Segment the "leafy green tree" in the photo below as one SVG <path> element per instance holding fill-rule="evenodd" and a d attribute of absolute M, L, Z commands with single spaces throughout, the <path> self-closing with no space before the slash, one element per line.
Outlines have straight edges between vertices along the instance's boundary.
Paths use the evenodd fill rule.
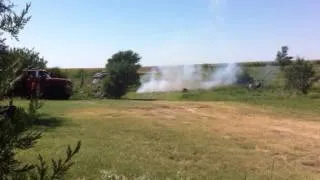
<path fill-rule="evenodd" d="M 21 73 L 23 69 L 28 68 L 38 68 L 45 69 L 47 64 L 47 61 L 42 57 L 40 57 L 40 53 L 35 51 L 34 49 L 22 48 L 13 48 L 9 50 L 9 55 L 13 57 L 10 58 L 18 60 L 20 63 L 20 69 L 18 72 L 19 75 Z"/>
<path fill-rule="evenodd" d="M 283 71 L 284 70 L 286 66 L 290 65 L 292 62 L 293 57 L 289 56 L 288 57 L 288 52 L 289 48 L 286 46 L 282 46 L 281 49 L 281 51 L 278 51 L 276 57 L 276 61 L 279 65 L 281 70 Z"/>
<path fill-rule="evenodd" d="M 308 62 L 301 58 L 299 58 L 294 62 L 285 70 L 286 86 L 286 88 L 291 89 L 297 90 L 298 92 L 302 92 L 303 94 L 307 94 L 309 90 L 317 79 L 315 76 L 315 71 L 313 65 L 309 62 Z"/>
<path fill-rule="evenodd" d="M 106 97 L 111 98 L 116 98 L 116 99 L 120 98 L 125 94 L 126 94 L 130 87 L 134 86 L 138 84 L 139 84 L 139 80 L 140 78 L 138 72 L 141 66 L 139 63 L 141 57 L 136 53 L 131 50 L 126 50 L 128 51 L 120 51 L 112 56 L 112 57 L 108 59 L 108 63 L 106 65 L 106 70 L 108 73 L 104 83 L 104 92 Z"/>
<path fill-rule="evenodd" d="M 19 72 L 20 66 L 19 60 L 14 60 L 16 59 L 8 58 L 10 57 L 7 52 L 4 51 L 1 55 L 0 53 L 0 100 L 2 100 L 7 94 L 11 87 L 11 83 L 16 77 L 18 70 Z"/>
<path fill-rule="evenodd" d="M 30 6 L 30 3 L 27 3 L 25 8 L 18 14 L 13 11 L 14 4 L 10 1 L 6 0 L 0 0 L 0 99 L 3 99 L 6 93 L 10 87 L 10 82 L 14 79 L 17 72 L 19 71 L 20 65 L 19 61 L 11 57 L 8 48 L 9 47 L 5 44 L 6 38 L 3 36 L 7 35 L 19 40 L 18 37 L 19 32 L 23 29 L 26 24 L 31 18 L 28 14 Z"/>

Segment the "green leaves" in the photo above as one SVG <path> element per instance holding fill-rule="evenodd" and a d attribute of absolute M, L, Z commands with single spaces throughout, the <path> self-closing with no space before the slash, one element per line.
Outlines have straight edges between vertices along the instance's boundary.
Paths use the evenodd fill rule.
<path fill-rule="evenodd" d="M 37 118 L 33 115 L 28 114 L 23 108 L 17 108 L 14 106 L 8 106 L 6 107 L 0 107 L 0 180 L 5 179 L 13 179 L 11 180 L 20 179 L 49 180 L 62 179 L 73 164 L 72 159 L 79 152 L 81 145 L 81 141 L 79 141 L 74 149 L 68 146 L 66 152 L 66 157 L 55 160 L 52 157 L 52 167 L 49 167 L 44 159 L 41 155 L 38 156 L 39 164 L 29 164 L 18 161 L 15 156 L 18 149 L 20 150 L 24 150 L 32 148 L 32 147 L 41 136 L 41 132 L 33 128 L 34 123 Z"/>
<path fill-rule="evenodd" d="M 280 65 L 280 69 L 283 70 L 284 70 L 285 66 L 287 66 L 291 64 L 292 62 L 291 60 L 294 58 L 290 56 L 288 56 L 288 52 L 289 48 L 286 46 L 282 46 L 281 49 L 282 50 L 277 52 L 276 61 Z"/>
<path fill-rule="evenodd" d="M 39 163 L 40 161 L 39 165 L 37 165 L 35 166 L 38 174 L 39 180 L 44 180 L 47 173 L 48 167 L 47 169 L 46 163 L 40 154 L 38 157 Z"/>
<path fill-rule="evenodd" d="M 62 179 L 66 172 L 73 164 L 71 160 L 74 155 L 79 152 L 81 143 L 79 141 L 74 151 L 68 146 L 66 159 L 63 162 L 60 158 L 58 161 L 52 160 L 53 170 L 51 171 L 41 155 L 38 156 L 39 164 L 35 165 L 31 165 L 20 162 L 15 157 L 17 149 L 23 150 L 31 148 L 37 140 L 41 137 L 41 133 L 32 128 L 34 119 L 35 119 L 37 107 L 33 106 L 33 100 L 31 100 L 30 105 L 32 105 L 31 109 L 31 114 L 26 113 L 23 108 L 12 108 L 15 106 L 4 107 L 0 107 L 0 180 L 7 179 L 15 180 L 16 179 L 32 179 L 36 180 L 53 179 Z M 45 68 L 47 63 L 39 54 L 32 49 L 18 48 L 9 49 L 5 43 L 4 33 L 6 33 L 18 40 L 18 35 L 20 32 L 31 18 L 28 14 L 31 4 L 27 3 L 24 9 L 19 13 L 14 12 L 13 9 L 15 5 L 9 0 L 0 0 L 0 100 L 6 96 L 8 91 L 18 80 L 16 82 L 16 78 L 21 73 L 23 69 L 32 67 L 37 68 Z M 47 174 L 52 172 L 52 175 Z"/>
<path fill-rule="evenodd" d="M 16 149 L 25 149 L 29 148 L 34 144 L 36 140 L 40 138 L 40 133 L 35 131 L 31 131 L 30 129 L 32 125 L 31 120 L 27 113 L 21 108 L 13 108 L 13 105 L 8 107 L 1 107 L 2 111 L 0 117 L 0 179 L 5 179 L 20 173 L 24 173 L 30 171 L 35 166 L 31 165 L 22 163 L 15 159 Z M 5 115 L 9 113 L 11 115 Z"/>
<path fill-rule="evenodd" d="M 35 51 L 34 49 L 22 48 L 13 48 L 9 50 L 9 53 L 12 58 L 20 61 L 20 66 L 21 66 L 17 74 L 20 74 L 24 68 L 46 68 L 47 62 L 43 57 L 40 57 L 40 53 Z"/>
<path fill-rule="evenodd" d="M 57 179 L 61 179 L 74 163 L 74 162 L 71 161 L 72 157 L 79 152 L 81 145 L 81 141 L 78 141 L 77 145 L 73 151 L 69 145 L 67 148 L 66 155 L 67 153 L 67 155 L 65 160 L 63 162 L 62 159 L 57 160 L 57 161 L 52 159 L 53 173 L 50 179 L 53 180 Z"/>
<path fill-rule="evenodd" d="M 108 63 L 106 65 L 106 70 L 108 74 L 104 83 L 104 88 L 105 96 L 111 98 L 119 98 L 123 96 L 128 90 L 130 87 L 135 85 L 139 83 L 139 74 L 137 73 L 138 69 L 142 66 L 138 64 L 141 58 L 139 55 L 131 50 L 127 50 L 129 51 L 121 51 L 115 54 L 109 59 L 108 58 Z"/>
<path fill-rule="evenodd" d="M 27 3 L 24 9 L 22 9 L 20 13 L 16 13 L 13 9 L 15 5 L 11 1 L 5 0 L 0 0 L 0 98 L 1 100 L 8 90 L 11 82 L 19 72 L 22 66 L 22 60 L 18 58 L 17 54 L 12 54 L 5 43 L 6 39 L 2 36 L 6 33 L 18 40 L 18 35 L 20 32 L 31 18 L 31 16 L 27 16 L 31 6 L 31 3 Z"/>
<path fill-rule="evenodd" d="M 312 87 L 313 83 L 317 81 L 319 77 L 315 77 L 315 71 L 312 63 L 306 61 L 302 58 L 298 58 L 294 61 L 292 61 L 293 57 L 289 56 L 288 55 L 288 47 L 286 46 L 282 46 L 280 51 L 278 51 L 276 59 L 276 61 L 280 66 L 281 72 L 283 70 L 286 81 L 285 88 L 287 89 L 294 90 L 301 93 L 306 94 L 307 94 L 310 88 Z"/>
<path fill-rule="evenodd" d="M 15 5 L 10 1 L 4 0 L 0 0 L 0 30 L 2 30 L 2 36 L 3 32 L 4 32 L 8 33 L 17 40 L 19 40 L 18 35 L 20 32 L 31 18 L 32 17 L 27 15 L 30 9 L 31 5 L 31 3 L 27 3 L 24 9 L 18 14 L 12 10 Z M 1 44 L 4 48 L 5 47 L 4 40 L 5 42 L 5 38 L 1 38 Z"/>
<path fill-rule="evenodd" d="M 311 88 L 313 83 L 314 83 L 315 71 L 312 64 L 308 62 L 301 58 L 299 58 L 295 61 L 294 61 L 292 65 L 285 69 L 286 87 L 286 88 L 291 89 L 293 89 L 304 94 L 307 94 L 309 89 Z"/>
<path fill-rule="evenodd" d="M 66 156 L 65 160 L 59 159 L 57 160 L 51 159 L 51 163 L 52 165 L 51 169 L 47 166 L 45 161 L 41 155 L 38 156 L 39 164 L 35 165 L 34 164 L 35 169 L 35 173 L 34 171 L 29 172 L 30 176 L 34 179 L 39 180 L 58 180 L 63 179 L 66 173 L 71 167 L 75 163 L 70 160 L 79 152 L 81 145 L 81 141 L 78 141 L 78 142 L 74 150 L 72 150 L 70 146 L 67 147 Z"/>
<path fill-rule="evenodd" d="M 136 64 L 140 61 L 141 57 L 136 53 L 131 50 L 126 50 L 128 51 L 119 51 L 119 52 L 114 54 L 111 58 L 108 59 L 108 62 L 106 66 L 108 70 L 108 66 L 112 65 L 114 63 L 121 63 Z"/>

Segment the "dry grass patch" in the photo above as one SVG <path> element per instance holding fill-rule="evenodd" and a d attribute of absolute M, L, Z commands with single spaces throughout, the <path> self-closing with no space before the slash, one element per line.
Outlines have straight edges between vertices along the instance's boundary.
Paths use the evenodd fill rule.
<path fill-rule="evenodd" d="M 204 131 L 214 133 L 211 135 L 221 135 L 221 137 L 232 140 L 239 144 L 242 148 L 259 152 L 266 153 L 271 158 L 281 161 L 290 167 L 301 166 L 310 170 L 320 171 L 320 162 L 318 157 L 320 156 L 320 123 L 318 121 L 320 117 L 312 117 L 314 121 L 301 121 L 304 119 L 299 119 L 282 114 L 275 114 L 265 109 L 258 108 L 248 105 L 243 105 L 228 103 L 182 102 L 169 102 L 160 101 L 156 102 L 150 102 L 149 106 L 125 107 L 107 107 L 75 109 L 68 112 L 68 116 L 75 118 L 102 118 L 102 120 L 117 117 L 124 117 L 128 118 L 133 117 L 159 123 L 162 125 L 173 128 L 181 128 L 186 130 L 195 131 L 200 129 Z M 183 162 L 188 164 L 188 160 Z"/>
<path fill-rule="evenodd" d="M 319 179 L 320 145 L 319 141 L 320 133 L 319 117 L 310 115 L 306 116 L 291 115 L 285 112 L 280 114 L 273 112 L 269 109 L 262 109 L 254 106 L 228 102 L 178 102 L 156 101 L 145 102 L 133 101 L 112 101 L 47 101 L 42 109 L 43 113 L 64 119 L 66 123 L 49 130 L 32 151 L 23 153 L 21 158 L 28 159 L 34 157 L 40 152 L 48 157 L 60 153 L 62 147 L 79 139 L 83 140 L 83 147 L 74 168 L 70 172 L 69 179 L 83 178 L 88 179 L 99 179 L 101 170 L 113 171 L 117 174 L 122 174 L 128 177 L 136 177 L 145 176 L 161 179 L 169 178 L 176 179 L 177 173 L 195 179 L 243 179 L 268 179 L 304 179 L 308 176 L 312 179 Z"/>

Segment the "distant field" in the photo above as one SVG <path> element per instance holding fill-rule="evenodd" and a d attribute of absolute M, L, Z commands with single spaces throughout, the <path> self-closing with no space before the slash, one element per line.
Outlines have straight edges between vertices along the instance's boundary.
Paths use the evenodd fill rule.
<path fill-rule="evenodd" d="M 102 67 L 100 68 L 64 68 L 65 71 L 71 75 L 69 76 L 75 75 L 79 70 L 83 69 L 89 74 L 90 74 L 104 70 L 104 68 Z M 262 67 L 268 65 L 273 65 L 274 62 L 245 62 L 241 63 L 237 63 L 243 67 Z M 143 74 L 149 72 L 151 69 L 157 67 L 155 66 L 143 66 L 139 71 L 139 73 Z M 320 71 L 320 60 L 312 60 L 313 64 L 315 64 L 318 70 Z M 220 64 L 206 64 L 206 65 L 215 67 L 213 66 L 222 65 Z M 201 64 L 196 64 L 199 65 L 203 65 Z"/>
<path fill-rule="evenodd" d="M 264 75 L 269 71 L 267 70 L 272 70 L 277 69 L 277 65 L 276 67 L 272 62 L 250 62 L 246 63 L 237 63 L 243 68 L 249 70 L 253 76 L 257 76 L 257 78 L 261 78 L 262 76 L 264 79 Z M 104 71 L 104 68 L 66 68 L 62 70 L 67 73 L 69 77 L 75 79 L 75 80 L 79 78 L 79 74 L 78 76 L 80 70 L 84 70 L 87 77 L 88 78 L 89 78 L 94 74 L 98 72 Z M 143 67 L 138 71 L 140 74 L 144 74 L 151 71 L 151 70 L 156 67 L 152 66 L 145 66 L 147 67 Z M 316 61 L 312 61 L 315 66 L 316 71 L 320 74 L 320 60 L 314 60 Z M 208 64 L 206 65 L 214 67 L 220 65 L 222 64 Z M 277 74 L 277 71 L 272 72 Z"/>

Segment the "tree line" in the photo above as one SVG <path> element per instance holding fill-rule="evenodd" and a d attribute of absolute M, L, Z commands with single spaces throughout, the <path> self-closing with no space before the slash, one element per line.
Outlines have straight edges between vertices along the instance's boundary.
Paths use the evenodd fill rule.
<path fill-rule="evenodd" d="M 131 86 L 139 86 L 139 76 L 137 72 L 141 66 L 139 62 L 141 58 L 137 53 L 130 50 L 127 51 L 121 51 L 113 55 L 108 61 L 106 65 L 106 70 L 108 73 L 104 83 L 104 89 L 105 97 L 112 98 L 120 98 L 127 93 Z M 277 52 L 275 60 L 268 64 L 279 66 L 285 80 L 285 84 L 284 89 L 304 94 L 307 94 L 314 84 L 316 82 L 320 79 L 320 77 L 316 75 L 314 64 L 317 64 L 306 60 L 300 57 L 295 58 L 291 56 L 289 56 L 288 51 L 289 50 L 288 46 L 282 46 L 280 51 Z M 253 77 L 250 76 L 247 71 L 245 71 L 238 76 L 238 82 L 242 84 L 247 83 L 253 80 Z M 215 68 L 211 65 L 205 64 L 202 67 L 204 71 L 211 71 Z M 256 66 L 267 65 L 263 63 L 254 63 L 248 66 Z"/>

